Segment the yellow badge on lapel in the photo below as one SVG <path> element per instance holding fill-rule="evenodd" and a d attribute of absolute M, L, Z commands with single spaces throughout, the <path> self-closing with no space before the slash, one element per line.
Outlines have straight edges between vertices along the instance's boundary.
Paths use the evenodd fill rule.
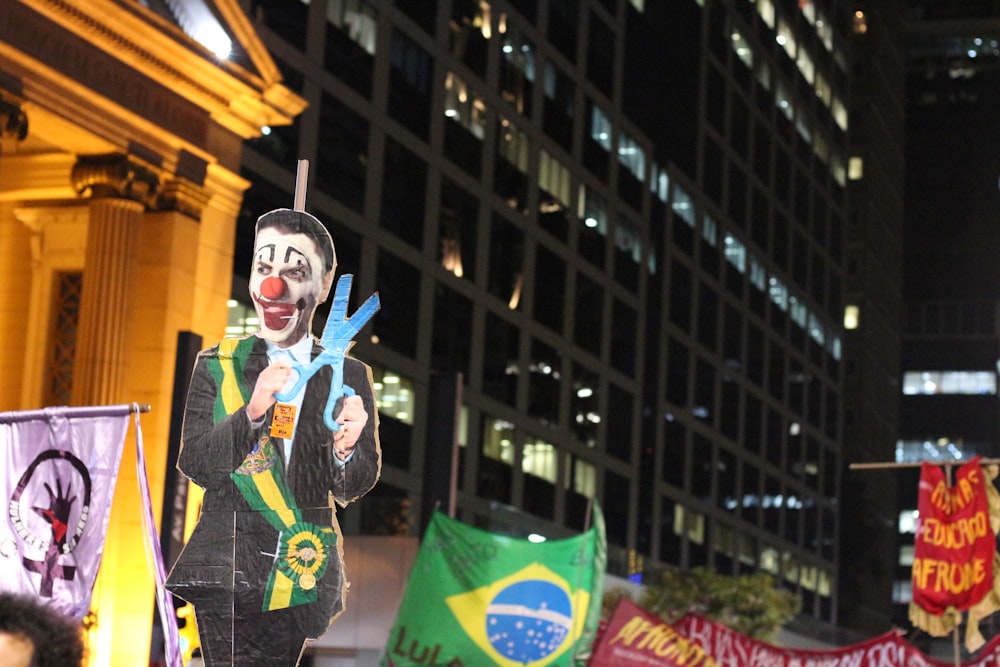
<path fill-rule="evenodd" d="M 296 406 L 288 404 L 276 403 L 274 409 L 271 425 L 270 434 L 273 437 L 278 437 L 288 439 L 293 437 L 295 424 Z"/>

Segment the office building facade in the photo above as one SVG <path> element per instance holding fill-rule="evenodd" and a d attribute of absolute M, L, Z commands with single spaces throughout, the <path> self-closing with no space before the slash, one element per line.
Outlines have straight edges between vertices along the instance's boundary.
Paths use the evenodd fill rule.
<path fill-rule="evenodd" d="M 1000 241 L 996 229 L 1000 192 L 993 140 L 999 128 L 994 112 L 999 81 L 995 66 L 1000 55 L 1000 35 L 996 29 L 997 9 L 985 2 L 912 2 L 908 8 L 907 145 L 906 230 L 904 288 L 906 303 L 902 364 L 902 419 L 896 459 L 907 464 L 926 460 L 947 466 L 953 480 L 955 466 L 977 455 L 989 459 L 1000 455 L 1000 426 L 996 383 L 1000 345 L 997 314 L 1000 281 L 995 262 Z M 911 468 L 905 486 L 899 487 L 899 551 L 894 592 L 896 617 L 905 619 L 911 597 L 909 576 L 912 565 L 919 468 Z"/>
<path fill-rule="evenodd" d="M 357 299 L 378 290 L 384 306 L 354 350 L 373 365 L 382 394 L 383 481 L 344 520 L 357 532 L 418 531 L 421 503 L 437 491 L 425 487 L 425 463 L 450 444 L 427 435 L 450 408 L 424 400 L 435 375 L 462 374 L 457 506 L 462 520 L 520 534 L 561 535 L 585 526 L 589 498 L 599 501 L 607 522 L 612 572 L 648 581 L 660 567 L 707 565 L 723 572 L 769 571 L 803 597 L 803 618 L 836 622 L 844 393 L 844 306 L 849 148 L 849 48 L 854 18 L 844 3 L 748 1 L 647 3 L 645 7 L 621 0 L 526 2 L 249 2 L 243 3 L 291 87 L 311 104 L 295 124 L 247 143 L 241 173 L 253 184 L 245 197 L 236 256 L 247 253 L 253 216 L 291 201 L 296 158 L 310 160 L 308 209 L 328 223 L 337 243 L 341 270 L 355 272 Z"/>

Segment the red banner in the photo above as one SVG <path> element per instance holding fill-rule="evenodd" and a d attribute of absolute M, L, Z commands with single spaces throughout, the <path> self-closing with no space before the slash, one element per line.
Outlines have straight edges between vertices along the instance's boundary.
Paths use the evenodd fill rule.
<path fill-rule="evenodd" d="M 930 658 L 908 643 L 897 633 L 889 632 L 858 644 L 827 650 L 813 650 L 782 648 L 756 640 L 698 615 L 690 614 L 674 624 L 674 629 L 691 643 L 701 648 L 720 667 L 953 667 L 956 662 Z M 1000 636 L 996 636 L 986 645 L 977 658 L 961 662 L 961 667 L 1000 667 Z M 616 664 L 620 667 L 635 665 L 652 665 L 673 667 L 671 662 L 637 663 L 623 661 Z"/>
<path fill-rule="evenodd" d="M 993 585 L 993 554 L 995 550 L 994 535 L 990 526 L 988 502 L 983 471 L 977 457 L 957 470 L 955 484 L 950 488 L 941 467 L 927 463 L 923 464 L 919 487 L 918 508 L 919 515 L 912 573 L 913 603 L 934 615 L 940 615 L 950 607 L 965 610 L 980 601 Z"/>
<path fill-rule="evenodd" d="M 717 663 L 705 654 L 702 648 L 691 643 L 660 618 L 637 605 L 626 597 L 622 597 L 616 607 L 607 627 L 595 644 L 593 654 L 587 667 L 718 667 Z"/>

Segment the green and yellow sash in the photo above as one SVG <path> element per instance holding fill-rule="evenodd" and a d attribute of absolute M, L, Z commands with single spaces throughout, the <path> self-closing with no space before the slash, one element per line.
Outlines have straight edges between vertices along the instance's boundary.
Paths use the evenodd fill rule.
<path fill-rule="evenodd" d="M 271 440 L 267 428 L 262 428 L 259 442 L 230 477 L 252 509 L 259 512 L 279 533 L 279 546 L 267 583 L 262 610 L 267 611 L 291 607 L 317 601 L 317 582 L 325 574 L 337 537 L 332 528 L 314 524 L 303 520 L 296 501 L 285 479 L 283 458 Z M 243 369 L 255 342 L 253 337 L 238 339 L 226 338 L 219 344 L 217 356 L 208 361 L 208 370 L 219 388 L 213 411 L 215 424 L 221 421 L 244 405 L 249 398 L 251 390 L 243 380 Z"/>

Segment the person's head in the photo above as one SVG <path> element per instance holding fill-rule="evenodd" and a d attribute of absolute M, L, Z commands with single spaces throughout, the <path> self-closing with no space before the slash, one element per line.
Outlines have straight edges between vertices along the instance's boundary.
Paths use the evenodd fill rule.
<path fill-rule="evenodd" d="M 33 598 L 0 592 L 0 667 L 80 667 L 83 657 L 83 645 L 80 625 Z"/>
<path fill-rule="evenodd" d="M 250 292 L 260 323 L 259 335 L 281 347 L 290 346 L 309 334 L 313 315 L 318 304 L 326 300 L 332 285 L 336 264 L 336 257 L 331 236 L 320 221 L 304 211 L 277 209 L 261 216 L 256 223 L 254 257 L 249 285 Z"/>

